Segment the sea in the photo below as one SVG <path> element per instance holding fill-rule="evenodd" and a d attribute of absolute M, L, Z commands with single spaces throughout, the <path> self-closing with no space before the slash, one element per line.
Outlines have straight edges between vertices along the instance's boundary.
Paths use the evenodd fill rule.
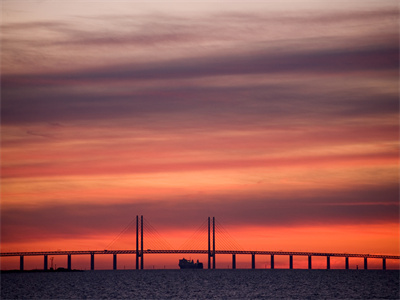
<path fill-rule="evenodd" d="M 281 270 L 277 269 L 215 270 L 100 270 L 76 272 L 43 272 L 1 273 L 1 299 L 400 299 L 399 288 L 399 271 L 389 270 Z"/>

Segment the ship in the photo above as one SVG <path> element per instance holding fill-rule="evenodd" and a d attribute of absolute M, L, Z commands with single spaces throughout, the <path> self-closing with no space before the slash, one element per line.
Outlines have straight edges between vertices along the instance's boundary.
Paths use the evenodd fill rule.
<path fill-rule="evenodd" d="M 179 265 L 180 269 L 203 269 L 203 263 L 199 262 L 199 260 L 198 259 L 196 263 L 192 260 L 187 260 L 184 258 L 179 260 Z"/>

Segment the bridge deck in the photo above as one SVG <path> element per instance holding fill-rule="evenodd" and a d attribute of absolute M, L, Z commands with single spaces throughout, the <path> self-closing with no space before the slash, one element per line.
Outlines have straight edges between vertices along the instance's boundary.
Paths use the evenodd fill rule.
<path fill-rule="evenodd" d="M 252 251 L 220 250 L 216 250 L 214 254 L 246 254 L 269 255 L 282 255 L 305 256 L 320 256 L 343 257 L 352 257 L 375 258 L 396 259 L 400 259 L 400 256 L 396 255 L 367 254 L 341 253 L 331 253 L 309 252 L 299 252 L 277 251 Z M 30 256 L 53 255 L 79 255 L 102 254 L 136 254 L 137 250 L 84 250 L 82 251 L 52 251 L 30 252 L 6 252 L 0 253 L 0 257 L 21 256 Z M 143 254 L 190 254 L 194 253 L 201 254 L 207 254 L 209 250 L 154 250 L 149 249 L 143 250 Z"/>

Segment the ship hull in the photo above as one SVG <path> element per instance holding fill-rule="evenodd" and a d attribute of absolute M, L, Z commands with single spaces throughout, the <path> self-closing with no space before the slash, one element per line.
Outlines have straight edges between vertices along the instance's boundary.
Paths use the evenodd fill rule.
<path fill-rule="evenodd" d="M 198 260 L 195 264 L 192 259 L 191 261 L 184 259 L 180 260 L 179 261 L 179 265 L 180 269 L 203 269 L 203 263 L 198 262 Z"/>

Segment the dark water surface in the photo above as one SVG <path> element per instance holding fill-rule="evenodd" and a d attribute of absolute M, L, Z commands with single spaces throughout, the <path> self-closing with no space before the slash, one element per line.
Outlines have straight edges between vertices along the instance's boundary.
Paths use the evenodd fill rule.
<path fill-rule="evenodd" d="M 235 299 L 277 299 L 281 298 L 290 299 L 399 299 L 399 271 L 365 270 L 122 270 L 112 271 L 105 271 L 22 273 L 2 273 L 1 278 L 1 299 L 172 299 L 208 299 L 212 298 Z"/>

